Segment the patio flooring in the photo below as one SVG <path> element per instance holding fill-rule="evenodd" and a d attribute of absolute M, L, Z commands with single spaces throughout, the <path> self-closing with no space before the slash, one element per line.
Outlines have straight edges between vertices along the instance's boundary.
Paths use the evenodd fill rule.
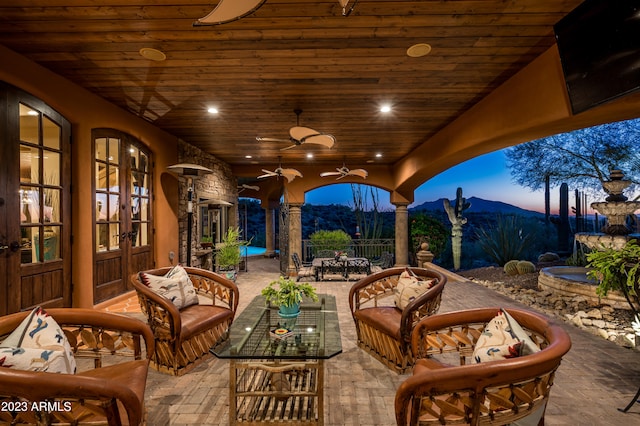
<path fill-rule="evenodd" d="M 640 385 L 640 352 L 621 347 L 569 324 L 556 320 L 570 333 L 573 345 L 557 372 L 545 418 L 545 425 L 579 426 L 601 426 L 640 425 L 640 404 L 636 404 L 626 414 L 616 410 L 627 405 Z M 355 329 L 348 305 L 348 292 L 353 282 L 317 282 L 318 293 L 334 294 L 337 298 L 342 339 L 343 353 L 326 361 L 325 392 L 325 424 L 331 426 L 395 426 L 394 403 L 395 390 L 408 375 L 398 375 L 357 347 Z M 154 426 L 173 425 L 228 425 L 228 371 L 229 361 L 213 358 L 181 377 L 168 376 L 150 369 L 146 391 L 147 423 Z M 530 308 L 482 286 L 468 281 L 448 282 L 444 291 L 440 312 L 488 306 Z M 248 272 L 239 273 L 237 284 L 240 290 L 239 312 L 243 309 L 268 282 L 278 277 L 279 260 L 253 257 L 248 261 Z M 137 300 L 133 297 L 125 301 L 109 306 L 106 310 L 140 316 Z"/>

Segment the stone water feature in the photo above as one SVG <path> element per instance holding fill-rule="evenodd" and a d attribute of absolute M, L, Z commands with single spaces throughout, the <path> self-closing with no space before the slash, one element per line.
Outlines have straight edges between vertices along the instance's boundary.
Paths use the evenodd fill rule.
<path fill-rule="evenodd" d="M 640 235 L 632 234 L 626 223 L 627 216 L 635 213 L 640 207 L 640 201 L 629 201 L 623 192 L 632 182 L 624 179 L 623 173 L 619 170 L 611 170 L 610 180 L 602 182 L 603 188 L 608 195 L 604 202 L 593 202 L 591 207 L 606 217 L 607 221 L 599 233 L 579 233 L 575 235 L 575 240 L 593 250 L 601 247 L 614 248 L 621 248 L 632 238 L 640 239 Z M 597 282 L 593 282 L 587 278 L 587 268 L 570 266 L 556 266 L 541 269 L 538 279 L 538 287 L 563 295 L 581 295 L 594 305 L 606 304 L 618 309 L 631 309 L 623 295 L 618 292 L 610 292 L 606 298 L 599 297 L 596 293 Z"/>

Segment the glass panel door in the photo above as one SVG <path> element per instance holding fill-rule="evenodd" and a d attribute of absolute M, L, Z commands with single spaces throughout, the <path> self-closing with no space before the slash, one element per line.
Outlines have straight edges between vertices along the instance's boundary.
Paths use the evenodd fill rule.
<path fill-rule="evenodd" d="M 20 206 L 21 238 L 21 263 L 37 263 L 59 259 L 61 254 L 60 249 L 62 230 L 61 213 L 61 152 L 60 147 L 61 130 L 60 126 L 27 105 L 20 104 L 20 188 L 18 193 Z"/>

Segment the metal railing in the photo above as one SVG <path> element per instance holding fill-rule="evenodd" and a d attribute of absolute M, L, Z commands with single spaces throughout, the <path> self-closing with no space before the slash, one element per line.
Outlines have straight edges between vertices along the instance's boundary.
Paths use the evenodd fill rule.
<path fill-rule="evenodd" d="M 395 239 L 359 239 L 357 240 L 352 240 L 350 245 L 346 249 L 353 253 L 353 257 L 361 257 L 371 259 L 379 258 L 384 252 L 395 253 Z M 313 245 L 310 239 L 302 240 L 302 251 L 301 256 L 304 261 L 310 261 L 314 258 L 316 253 L 321 250 L 335 250 L 335 247 Z"/>

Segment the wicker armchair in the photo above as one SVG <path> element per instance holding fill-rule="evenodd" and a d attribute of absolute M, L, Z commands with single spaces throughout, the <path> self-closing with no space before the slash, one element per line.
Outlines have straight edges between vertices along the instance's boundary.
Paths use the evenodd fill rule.
<path fill-rule="evenodd" d="M 544 413 L 554 379 L 554 374 L 564 356 L 571 347 L 570 337 L 562 328 L 538 314 L 524 310 L 512 309 L 507 310 L 541 350 L 535 353 L 514 358 L 482 363 L 466 363 L 472 357 L 474 346 L 485 327 L 497 313 L 500 308 L 483 308 L 439 314 L 424 319 L 417 324 L 412 333 L 412 349 L 417 359 L 413 373 L 397 390 L 395 404 L 397 425 L 445 425 L 449 424 L 488 425 L 520 424 L 518 420 L 528 417 L 526 424 L 544 425 Z"/>
<path fill-rule="evenodd" d="M 188 274 L 200 298 L 209 299 L 205 302 L 178 310 L 173 303 L 148 288 L 140 279 L 140 274 L 131 275 L 131 282 L 137 293 L 140 305 L 155 336 L 155 350 L 150 364 L 159 371 L 180 376 L 211 356 L 210 349 L 224 339 L 233 320 L 237 309 L 239 294 L 237 286 L 230 280 L 213 272 L 197 268 L 184 267 Z M 170 268 L 167 267 L 143 272 L 155 275 L 165 275 Z"/>
<path fill-rule="evenodd" d="M 447 281 L 446 277 L 437 271 L 421 268 L 411 268 L 412 272 L 422 279 L 437 278 L 437 283 L 431 288 L 406 306 L 403 311 L 393 305 L 393 297 L 400 275 L 406 269 L 402 267 L 395 267 L 378 272 L 368 276 L 355 283 L 350 289 L 349 302 L 352 315 L 355 322 L 358 346 L 370 352 L 373 356 L 398 373 L 403 373 L 408 369 L 412 367 L 414 358 L 411 349 L 410 340 L 413 327 L 422 318 L 436 313 L 439 309 L 442 292 Z"/>
<path fill-rule="evenodd" d="M 90 309 L 53 308 L 46 311 L 63 329 L 73 351 L 78 367 L 77 374 L 25 371 L 0 367 L 0 402 L 4 408 L 0 411 L 0 424 L 39 425 L 120 425 L 141 425 L 145 421 L 144 396 L 150 354 L 154 353 L 154 339 L 151 330 L 141 321 L 120 315 L 102 312 Z M 30 312 L 22 312 L 0 317 L 0 341 L 4 340 L 22 321 Z M 145 342 L 147 358 L 142 357 L 141 337 Z M 12 411 L 6 407 L 20 407 Z M 48 406 L 41 410 L 42 402 Z"/>

